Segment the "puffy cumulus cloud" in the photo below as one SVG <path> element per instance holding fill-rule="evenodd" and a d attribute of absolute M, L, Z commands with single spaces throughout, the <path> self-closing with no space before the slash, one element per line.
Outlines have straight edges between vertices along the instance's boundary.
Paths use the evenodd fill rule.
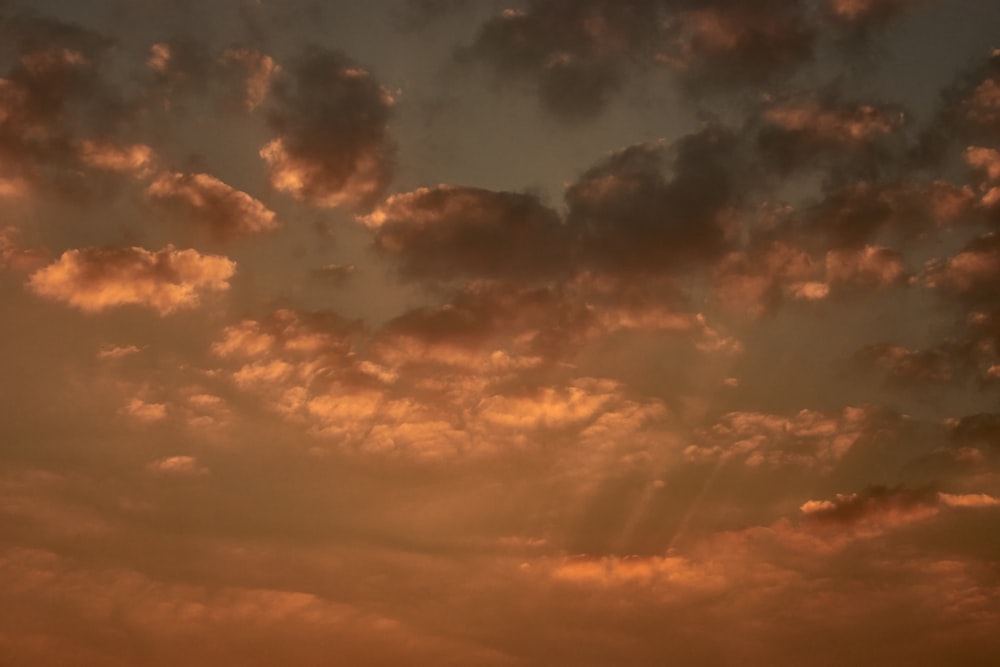
<path fill-rule="evenodd" d="M 257 397 L 266 407 L 325 442 L 345 452 L 429 460 L 490 455 L 532 447 L 542 432 L 562 443 L 580 442 L 600 453 L 648 446 L 642 436 L 648 424 L 664 421 L 668 413 L 660 403 L 629 398 L 625 388 L 617 382 L 590 378 L 565 378 L 565 370 L 557 362 L 566 356 L 564 334 L 552 335 L 545 325 L 560 315 L 551 308 L 551 293 L 543 289 L 509 291 L 498 287 L 498 291 L 472 292 L 444 307 L 417 309 L 388 323 L 366 339 L 354 326 L 336 318 L 282 310 L 261 321 L 249 320 L 228 327 L 212 349 L 228 366 L 223 370 L 237 388 Z"/>
<path fill-rule="evenodd" d="M 212 237 L 220 241 L 229 239 L 236 235 L 247 234 L 275 229 L 279 226 L 274 212 L 246 193 L 232 187 L 215 177 L 204 173 L 188 174 L 161 172 L 152 181 L 146 189 L 147 196 L 153 201 L 187 221 L 207 229 Z"/>
<path fill-rule="evenodd" d="M 341 206 L 366 207 L 374 203 L 390 182 L 394 165 L 395 145 L 388 135 L 387 126 L 394 103 L 392 95 L 367 72 L 336 51 L 310 50 L 274 79 L 268 105 L 268 122 L 276 136 L 259 151 L 268 166 L 272 187 L 316 206 L 327 207 Z"/>
<path fill-rule="evenodd" d="M 116 172 L 131 173 L 141 177 L 148 174 L 155 159 L 155 154 L 152 148 L 145 144 L 119 145 L 87 139 L 78 143 L 77 148 L 79 159 L 86 165 L 93 168 Z"/>
<path fill-rule="evenodd" d="M 375 231 L 375 245 L 383 252 L 394 257 L 404 275 L 426 279 L 487 278 L 528 278 L 549 276 L 565 270 L 572 247 L 568 232 L 556 212 L 541 203 L 534 195 L 506 192 L 497 192 L 475 188 L 442 185 L 392 196 L 360 220 Z"/>
<path fill-rule="evenodd" d="M 731 0 L 711 0 L 707 2 L 675 2 L 678 10 L 666 19 L 664 37 L 656 58 L 678 71 L 689 85 L 697 87 L 706 84 L 729 84 L 764 81 L 778 74 L 787 73 L 810 58 L 814 49 L 815 31 L 800 1 L 780 2 L 772 0 L 753 0 L 746 2 Z"/>
<path fill-rule="evenodd" d="M 803 410 L 791 417 L 757 412 L 732 412 L 724 415 L 715 425 L 695 431 L 692 443 L 684 451 L 686 457 L 693 461 L 718 460 L 723 462 L 738 461 L 749 467 L 810 466 L 820 466 L 828 470 L 846 456 L 854 447 L 897 439 L 907 420 L 906 416 L 871 406 L 845 408 L 838 414 L 828 414 L 811 410 Z"/>
<path fill-rule="evenodd" d="M 437 281 L 449 278 L 531 279 L 569 277 L 570 270 L 600 274 L 676 275 L 720 254 L 725 247 L 734 207 L 741 201 L 740 160 L 736 153 L 737 137 L 723 128 L 713 126 L 685 137 L 668 148 L 657 142 L 632 146 L 610 155 L 580 176 L 564 193 L 568 212 L 562 217 L 530 195 L 443 185 L 392 196 L 360 221 L 375 231 L 375 244 L 384 252 L 397 258 L 404 274 Z"/>
<path fill-rule="evenodd" d="M 262 320 L 245 320 L 225 328 L 220 340 L 212 345 L 213 353 L 224 358 L 247 359 L 265 358 L 274 354 L 301 354 L 303 358 L 323 356 L 346 357 L 351 351 L 351 337 L 359 331 L 359 323 L 346 320 L 331 312 L 299 312 L 288 309 L 280 309 Z"/>
<path fill-rule="evenodd" d="M 805 167 L 814 167 L 818 158 L 831 159 L 838 168 L 854 171 L 860 168 L 871 170 L 880 162 L 886 161 L 890 157 L 888 141 L 898 134 L 905 122 L 905 115 L 899 107 L 848 102 L 841 99 L 838 93 L 830 92 L 821 95 L 797 96 L 771 101 L 761 112 L 757 141 L 758 150 L 779 169 L 785 171 Z"/>
<path fill-rule="evenodd" d="M 947 382 L 952 380 L 956 374 L 954 355 L 945 347 L 934 348 L 923 350 L 912 350 L 904 347 L 887 344 L 878 344 L 864 347 L 855 354 L 855 361 L 867 367 L 874 366 L 884 369 L 892 381 L 904 383 L 919 382 Z"/>
<path fill-rule="evenodd" d="M 991 300 L 996 282 L 1000 277 L 1000 237 L 996 233 L 990 232 L 971 241 L 957 254 L 949 258 L 931 260 L 924 267 L 923 283 L 929 288 L 947 290 L 973 300 L 980 299 Z"/>
<path fill-rule="evenodd" d="M 689 312 L 673 297 L 674 287 L 653 281 L 646 291 L 620 280 L 583 273 L 565 285 L 517 286 L 494 282 L 471 283 L 442 306 L 415 309 L 392 320 L 376 336 L 370 350 L 382 363 L 393 367 L 432 364 L 484 374 L 488 376 L 532 368 L 551 368 L 572 358 L 586 343 L 615 332 L 642 331 L 674 335 L 708 351 L 738 348 L 738 342 L 713 328 L 702 315 Z"/>
<path fill-rule="evenodd" d="M 227 290 L 237 265 L 223 256 L 203 255 L 192 249 L 180 250 L 168 246 L 156 252 L 137 247 L 125 248 L 92 248 L 68 250 L 55 262 L 33 273 L 27 285 L 35 294 L 73 306 L 87 313 L 95 313 L 124 305 L 134 304 L 155 310 L 162 316 L 179 310 L 198 306 L 205 293 Z"/>
<path fill-rule="evenodd" d="M 984 147 L 973 146 L 966 149 L 964 156 L 966 163 L 976 171 L 981 177 L 981 183 L 979 184 L 980 202 L 985 208 L 1000 211 L 1000 152 Z"/>
<path fill-rule="evenodd" d="M 722 128 L 712 126 L 681 139 L 668 150 L 658 143 L 637 145 L 611 155 L 586 172 L 566 190 L 567 223 L 579 240 L 579 261 L 599 271 L 606 270 L 615 273 L 674 273 L 720 255 L 725 248 L 730 215 L 743 194 L 746 173 L 741 171 L 736 136 Z"/>
<path fill-rule="evenodd" d="M 222 52 L 219 58 L 219 63 L 222 67 L 237 69 L 243 73 L 244 79 L 244 88 L 242 96 L 242 104 L 248 111 L 252 111 L 259 107 L 269 94 L 273 79 L 282 69 L 272 57 L 256 50 L 244 47 L 232 47 Z"/>
<path fill-rule="evenodd" d="M 532 81 L 546 110 L 565 119 L 582 119 L 594 116 L 604 108 L 612 94 L 623 86 L 629 61 L 651 51 L 657 40 L 661 10 L 658 2 L 611 2 L 607 0 L 586 0 L 582 2 L 568 2 L 564 0 L 533 0 L 523 9 L 507 9 L 481 26 L 473 44 L 460 53 L 460 58 L 486 62 L 502 78 L 524 77 Z"/>
<path fill-rule="evenodd" d="M 120 413 L 141 422 L 148 423 L 157 422 L 166 419 L 168 412 L 167 405 L 163 403 L 146 402 L 141 397 L 134 397 L 120 410 Z"/>

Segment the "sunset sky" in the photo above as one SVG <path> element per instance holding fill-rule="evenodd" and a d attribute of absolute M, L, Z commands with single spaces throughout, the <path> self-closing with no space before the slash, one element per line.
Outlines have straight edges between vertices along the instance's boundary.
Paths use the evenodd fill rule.
<path fill-rule="evenodd" d="M 294 0 L 0 0 L 0 666 L 217 667 L 323 666 L 588 667 L 639 665 L 774 667 L 997 665 L 1000 632 L 1000 3 L 990 0 L 412 0 L 365 2 Z"/>

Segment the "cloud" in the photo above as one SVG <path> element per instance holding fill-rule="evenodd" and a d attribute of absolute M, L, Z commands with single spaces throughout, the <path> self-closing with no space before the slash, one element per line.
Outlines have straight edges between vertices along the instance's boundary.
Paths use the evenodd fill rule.
<path fill-rule="evenodd" d="M 176 455 L 162 458 L 152 462 L 147 466 L 147 470 L 155 474 L 168 476 L 189 477 L 203 476 L 209 473 L 208 469 L 201 465 L 195 457 L 184 455 Z"/>
<path fill-rule="evenodd" d="M 151 200 L 189 222 L 205 228 L 214 239 L 224 241 L 238 235 L 248 234 L 275 229 L 279 226 L 274 212 L 249 195 L 228 185 L 215 177 L 204 173 L 188 174 L 161 172 L 152 181 L 146 189 L 146 194 Z"/>
<path fill-rule="evenodd" d="M 148 173 L 155 158 L 154 150 L 145 144 L 137 144 L 122 146 L 88 139 L 80 142 L 77 147 L 79 159 L 89 167 L 116 172 L 133 173 L 139 176 L 144 176 Z"/>
<path fill-rule="evenodd" d="M 746 249 L 732 251 L 722 258 L 713 269 L 713 280 L 716 297 L 723 306 L 729 310 L 755 317 L 770 313 L 786 298 L 800 299 L 825 298 L 829 290 L 826 284 L 817 280 L 822 277 L 822 267 L 804 249 L 780 240 L 753 241 Z"/>
<path fill-rule="evenodd" d="M 339 52 L 315 49 L 307 52 L 274 80 L 267 108 L 269 126 L 276 136 L 259 151 L 268 166 L 272 187 L 318 207 L 348 206 L 364 208 L 373 204 L 386 188 L 391 178 L 395 159 L 395 145 L 388 135 L 387 127 L 394 103 L 393 96 L 366 71 L 360 68 Z"/>
<path fill-rule="evenodd" d="M 809 500 L 801 506 L 804 528 L 822 531 L 832 530 L 863 538 L 874 537 L 892 529 L 927 520 L 938 515 L 943 509 L 986 509 L 1000 506 L 1000 500 L 986 494 L 963 494 L 935 493 L 928 490 L 916 490 L 899 487 L 872 486 L 859 493 L 837 494 L 833 500 Z"/>
<path fill-rule="evenodd" d="M 802 215 L 804 224 L 834 249 L 851 247 L 857 249 L 872 244 L 886 232 L 910 241 L 927 231 L 956 225 L 971 219 L 976 198 L 974 191 L 968 185 L 957 185 L 938 180 L 928 183 L 904 181 L 892 183 L 883 183 L 867 180 L 860 180 L 831 187 L 822 200 L 806 208 Z"/>
<path fill-rule="evenodd" d="M 571 248 L 568 234 L 555 211 L 545 206 L 533 195 L 442 185 L 392 196 L 360 220 L 375 232 L 375 245 L 379 250 L 396 259 L 403 274 L 411 277 L 442 280 L 471 277 L 490 278 L 526 278 L 543 277 L 564 271 Z"/>
<path fill-rule="evenodd" d="M 605 0 L 586 0 L 582 2 L 568 2 L 557 0 L 532 0 L 524 10 L 507 9 L 481 26 L 472 45 L 460 53 L 459 58 L 485 62 L 503 79 L 528 78 L 535 84 L 541 102 L 546 110 L 564 119 L 584 119 L 593 117 L 603 109 L 612 94 L 621 88 L 625 79 L 625 68 L 631 60 L 642 57 L 657 41 L 657 27 L 661 14 L 658 3 L 618 3 Z"/>
<path fill-rule="evenodd" d="M 167 418 L 167 405 L 162 403 L 155 403 L 147 402 L 137 396 L 128 402 L 120 411 L 123 414 L 142 422 L 149 423 L 161 421 Z"/>
<path fill-rule="evenodd" d="M 567 224 L 579 238 L 579 261 L 599 271 L 646 274 L 675 273 L 720 255 L 725 248 L 728 214 L 739 201 L 746 183 L 737 180 L 734 175 L 741 172 L 735 137 L 723 128 L 711 126 L 677 141 L 668 152 L 659 144 L 642 144 L 614 153 L 584 173 L 566 192 Z"/>
<path fill-rule="evenodd" d="M 887 370 L 891 379 L 897 382 L 947 382 L 953 380 L 955 373 L 953 355 L 949 354 L 947 349 L 935 348 L 924 350 L 912 350 L 904 347 L 886 344 L 878 344 L 864 347 L 855 354 L 855 360 L 866 366 L 874 365 Z"/>
<path fill-rule="evenodd" d="M 814 48 L 815 30 L 799 2 L 712 0 L 703 3 L 677 2 L 679 10 L 667 19 L 663 45 L 656 56 L 658 60 L 676 70 L 688 86 L 723 85 L 764 82 L 778 75 L 786 74 L 811 58 Z"/>
<path fill-rule="evenodd" d="M 281 68 L 272 57 L 256 50 L 244 47 L 232 47 L 225 50 L 219 57 L 219 64 L 225 68 L 235 68 L 243 71 L 245 81 L 242 102 L 246 110 L 251 111 L 256 109 L 262 104 L 269 94 L 273 79 L 281 72 Z"/>
<path fill-rule="evenodd" d="M 826 256 L 826 277 L 830 284 L 845 289 L 862 289 L 866 291 L 878 290 L 905 283 L 908 277 L 903 262 L 903 257 L 899 252 L 883 247 L 870 245 L 858 250 L 843 249 L 829 250 Z"/>
<path fill-rule="evenodd" d="M 785 172 L 803 168 L 814 168 L 826 161 L 841 170 L 868 174 L 877 173 L 878 164 L 890 161 L 891 140 L 898 137 L 906 118 L 904 112 L 897 106 L 849 102 L 842 99 L 838 92 L 830 91 L 819 95 L 792 96 L 771 101 L 762 111 L 756 140 L 758 149 L 778 169 Z"/>
<path fill-rule="evenodd" d="M 823 4 L 823 10 L 828 18 L 838 24 L 855 30 L 868 28 L 874 26 L 881 26 L 898 17 L 916 5 L 923 0 L 826 0 Z"/>
<path fill-rule="evenodd" d="M 929 260 L 924 267 L 923 283 L 929 288 L 946 290 L 973 300 L 981 299 L 992 300 L 993 288 L 1000 277 L 1000 236 L 991 231 L 969 242 L 958 254 L 946 259 Z"/>
<path fill-rule="evenodd" d="M 125 248 L 92 248 L 68 250 L 55 262 L 30 275 L 28 287 L 37 295 L 65 303 L 88 313 L 95 313 L 124 305 L 134 304 L 155 310 L 161 316 L 199 305 L 204 293 L 228 290 L 228 281 L 235 271 L 235 263 L 224 257 L 212 255 L 202 255 L 194 250 L 179 250 L 168 246 L 156 252 L 137 247 Z"/>
<path fill-rule="evenodd" d="M 773 414 L 745 411 L 726 413 L 715 425 L 695 431 L 693 442 L 684 449 L 685 456 L 692 461 L 717 460 L 724 462 L 739 461 L 748 467 L 819 466 L 829 469 L 842 459 L 854 448 L 860 445 L 895 439 L 900 434 L 907 417 L 871 406 L 845 407 L 839 414 L 828 414 L 812 410 L 803 410 L 790 417 Z"/>

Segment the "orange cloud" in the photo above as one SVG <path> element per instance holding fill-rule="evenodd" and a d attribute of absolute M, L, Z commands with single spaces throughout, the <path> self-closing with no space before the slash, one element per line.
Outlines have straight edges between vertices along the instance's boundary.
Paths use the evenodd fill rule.
<path fill-rule="evenodd" d="M 749 467 L 778 467 L 790 465 L 809 466 L 820 465 L 828 468 L 845 457 L 853 448 L 866 441 L 895 437 L 906 418 L 871 406 L 845 408 L 838 414 L 828 414 L 811 410 L 803 410 L 791 417 L 757 412 L 732 412 L 725 415 L 713 426 L 696 431 L 693 444 L 688 445 L 684 451 L 686 457 L 692 461 L 715 460 L 725 461 L 736 460 Z"/>
<path fill-rule="evenodd" d="M 201 254 L 194 250 L 179 250 L 168 246 L 156 252 L 137 247 L 113 249 L 92 248 L 68 250 L 55 262 L 31 275 L 28 282 L 29 289 L 40 296 L 65 303 L 88 313 L 95 313 L 120 306 L 133 304 L 152 309 L 162 316 L 179 310 L 198 306 L 205 292 L 226 291 L 229 286 L 228 280 L 235 272 L 235 263 L 225 257 Z"/>
<path fill-rule="evenodd" d="M 146 191 L 150 199 L 177 213 L 183 218 L 208 229 L 212 236 L 218 240 L 224 240 L 236 235 L 265 231 L 277 228 L 276 214 L 250 195 L 235 189 L 211 175 L 202 173 L 190 174 L 162 172 L 151 182 Z"/>

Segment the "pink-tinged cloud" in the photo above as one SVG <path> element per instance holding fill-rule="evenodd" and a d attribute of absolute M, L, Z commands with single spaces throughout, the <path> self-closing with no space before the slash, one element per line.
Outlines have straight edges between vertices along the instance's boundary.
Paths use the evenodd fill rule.
<path fill-rule="evenodd" d="M 822 104 L 817 99 L 804 99 L 779 103 L 767 109 L 762 116 L 765 123 L 790 133 L 796 133 L 821 143 L 839 144 L 844 143 L 867 142 L 889 134 L 899 129 L 905 120 L 901 111 L 867 105 L 831 107 Z"/>
<path fill-rule="evenodd" d="M 876 246 L 867 246 L 861 249 L 839 249 L 829 251 L 826 256 L 826 277 L 828 282 L 835 287 L 871 290 L 878 290 L 905 283 L 907 276 L 901 253 L 888 248 Z"/>
<path fill-rule="evenodd" d="M 715 425 L 695 431 L 693 442 L 685 448 L 684 454 L 690 461 L 737 461 L 750 468 L 773 468 L 787 466 L 819 466 L 829 471 L 854 448 L 870 443 L 896 439 L 903 427 L 907 417 L 869 406 L 844 408 L 839 414 L 828 414 L 811 410 L 803 410 L 791 417 L 757 412 L 734 412 L 725 414 Z"/>
<path fill-rule="evenodd" d="M 245 77 L 245 88 L 243 96 L 243 104 L 248 111 L 253 111 L 265 100 L 270 91 L 273 78 L 282 70 L 272 57 L 256 50 L 243 47 L 234 47 L 226 50 L 221 54 L 219 61 L 222 66 L 241 68 Z"/>
<path fill-rule="evenodd" d="M 325 207 L 347 206 L 365 208 L 375 203 L 391 180 L 395 158 L 395 145 L 388 135 L 387 126 L 395 100 L 388 90 L 377 83 L 372 75 L 337 52 L 313 50 L 294 63 L 275 80 L 268 106 L 269 123 L 276 136 L 259 151 L 268 167 L 272 186 L 314 206 Z"/>
<path fill-rule="evenodd" d="M 217 240 L 226 240 L 238 235 L 249 234 L 276 229 L 279 225 L 274 212 L 249 195 L 228 185 L 215 177 L 205 173 L 187 174 L 163 172 L 155 177 L 146 190 L 147 195 L 150 199 L 185 221 L 204 228 Z"/>
<path fill-rule="evenodd" d="M 745 249 L 730 252 L 718 262 L 713 271 L 713 280 L 715 296 L 723 307 L 733 312 L 752 317 L 758 317 L 774 310 L 786 298 L 812 300 L 825 298 L 830 290 L 822 280 L 822 268 L 806 250 L 781 240 L 773 240 L 761 243 L 752 243 Z"/>
<path fill-rule="evenodd" d="M 223 256 L 203 255 L 192 249 L 180 250 L 168 246 L 158 251 L 150 251 L 139 247 L 123 248 L 92 248 L 68 250 L 55 262 L 30 275 L 28 288 L 37 295 L 67 304 L 88 313 L 96 313 L 125 305 L 136 305 L 152 309 L 162 316 L 184 309 L 197 307 L 207 293 L 229 290 L 229 281 L 236 269 L 235 263 Z"/>
<path fill-rule="evenodd" d="M 949 290 L 973 298 L 989 296 L 1000 276 L 1000 236 L 992 231 L 969 242 L 961 252 L 949 258 L 932 260 L 926 263 L 924 269 L 923 282 L 928 288 Z"/>
<path fill-rule="evenodd" d="M 142 177 L 148 173 L 156 156 L 152 148 L 145 144 L 119 145 L 91 140 L 84 140 L 77 145 L 77 152 L 80 160 L 86 165 L 93 168 L 111 171 L 135 174 Z"/>
<path fill-rule="evenodd" d="M 752 0 L 744 3 L 724 2 L 709 2 L 697 7 L 683 9 L 665 22 L 664 40 L 656 58 L 681 73 L 688 84 L 696 87 L 705 83 L 732 83 L 764 81 L 775 75 L 789 72 L 809 58 L 813 50 L 814 32 L 797 3 L 780 3 Z"/>

